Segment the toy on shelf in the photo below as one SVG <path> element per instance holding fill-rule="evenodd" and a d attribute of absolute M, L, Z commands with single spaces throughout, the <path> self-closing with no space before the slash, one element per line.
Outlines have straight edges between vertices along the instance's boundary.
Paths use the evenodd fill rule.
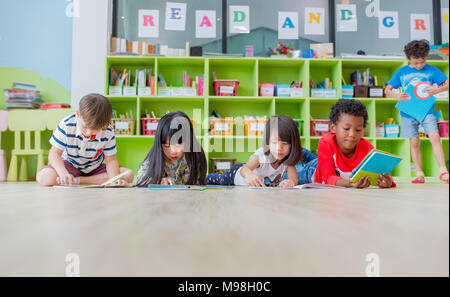
<path fill-rule="evenodd" d="M 113 112 L 113 116 L 111 122 L 112 127 L 113 125 L 114 133 L 117 135 L 134 135 L 135 133 L 136 120 L 133 117 L 133 113 L 131 109 L 130 111 L 123 114 L 118 114 L 114 109 Z"/>

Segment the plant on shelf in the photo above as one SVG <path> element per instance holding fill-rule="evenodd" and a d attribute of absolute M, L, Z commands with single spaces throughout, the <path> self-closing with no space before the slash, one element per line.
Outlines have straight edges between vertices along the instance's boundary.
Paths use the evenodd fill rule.
<path fill-rule="evenodd" d="M 273 49 L 269 48 L 270 54 L 273 57 L 289 57 L 289 58 L 293 57 L 293 48 L 289 47 L 290 46 L 285 45 L 280 41 L 278 44 L 277 48 Z"/>

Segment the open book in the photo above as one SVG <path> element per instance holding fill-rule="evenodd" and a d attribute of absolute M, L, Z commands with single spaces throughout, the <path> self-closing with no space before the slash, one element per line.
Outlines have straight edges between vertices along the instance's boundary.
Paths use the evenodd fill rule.
<path fill-rule="evenodd" d="M 287 190 L 316 189 L 342 189 L 344 188 L 332 185 L 316 183 L 308 183 L 310 184 L 297 185 L 297 186 L 285 188 L 281 187 L 248 187 L 249 189 L 268 190 Z"/>
<path fill-rule="evenodd" d="M 204 186 L 184 185 L 148 185 L 147 189 L 154 190 L 190 190 L 201 191 L 213 189 L 224 189 L 229 190 L 233 188 L 229 186 L 220 186 L 208 185 Z"/>
<path fill-rule="evenodd" d="M 372 185 L 376 186 L 379 175 L 384 174 L 390 174 L 395 167 L 402 161 L 401 157 L 394 155 L 390 153 L 374 149 L 369 152 L 369 153 L 362 161 L 353 171 L 351 175 L 351 182 L 355 183 L 362 177 L 370 177 L 371 186 Z"/>
<path fill-rule="evenodd" d="M 117 181 L 127 176 L 133 172 L 129 170 L 118 175 L 113 177 L 100 185 L 85 185 L 81 184 L 63 185 L 56 185 L 53 187 L 62 188 L 121 188 L 128 187 L 130 186 L 112 185 L 112 184 Z"/>

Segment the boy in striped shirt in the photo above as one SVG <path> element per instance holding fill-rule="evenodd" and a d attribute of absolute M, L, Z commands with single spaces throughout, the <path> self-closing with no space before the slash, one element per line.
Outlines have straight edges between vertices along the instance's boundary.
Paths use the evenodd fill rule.
<path fill-rule="evenodd" d="M 117 151 L 113 129 L 110 125 L 112 114 L 112 107 L 110 102 L 104 96 L 97 94 L 89 94 L 81 99 L 79 110 L 62 120 L 54 132 L 50 142 L 52 145 L 49 155 L 49 165 L 40 170 L 37 175 L 37 181 L 42 185 L 47 186 L 51 186 L 59 184 L 101 184 L 113 177 L 130 169 L 119 166 L 116 156 Z M 133 181 L 133 175 L 131 174 L 115 183 L 119 185 L 125 185 Z"/>

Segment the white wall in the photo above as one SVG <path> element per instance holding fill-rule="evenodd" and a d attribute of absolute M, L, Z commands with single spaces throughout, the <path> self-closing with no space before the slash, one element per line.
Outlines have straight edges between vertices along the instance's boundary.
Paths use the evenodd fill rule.
<path fill-rule="evenodd" d="M 105 82 L 105 62 L 108 50 L 109 38 L 111 30 L 111 26 L 112 0 L 79 0 L 79 17 L 73 17 L 73 24 L 72 55 L 72 77 L 71 104 L 73 108 L 78 108 L 78 103 L 83 96 L 89 93 L 99 93 L 104 94 Z"/>

